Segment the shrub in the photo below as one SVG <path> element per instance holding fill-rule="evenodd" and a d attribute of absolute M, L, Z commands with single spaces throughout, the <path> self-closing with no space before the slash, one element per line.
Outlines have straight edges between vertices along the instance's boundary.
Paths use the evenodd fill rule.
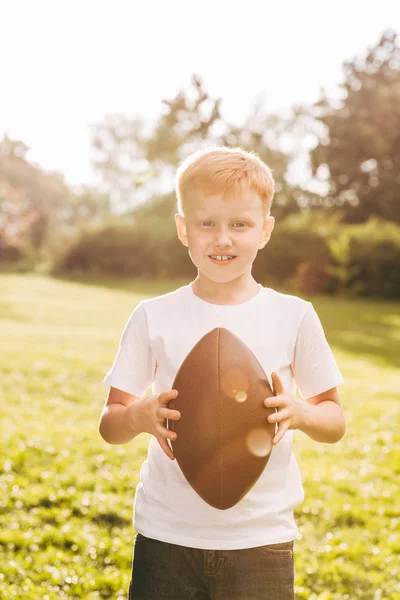
<path fill-rule="evenodd" d="M 16 262 L 25 258 L 25 253 L 22 247 L 14 245 L 0 245 L 0 261 L 6 263 L 12 263 Z"/>
<path fill-rule="evenodd" d="M 53 272 L 80 271 L 100 272 L 110 274 L 142 277 L 169 277 L 193 275 L 194 267 L 187 255 L 187 251 L 177 237 L 175 231 L 168 230 L 164 223 L 154 221 L 133 225 L 115 224 L 82 233 L 57 260 L 54 266 Z"/>
<path fill-rule="evenodd" d="M 400 227 L 393 223 L 373 219 L 361 225 L 342 225 L 336 216 L 330 217 L 311 214 L 276 222 L 275 229 L 268 244 L 257 256 L 253 266 L 253 277 L 267 285 L 280 284 L 306 294 L 345 294 L 382 297 L 395 299 L 400 297 Z M 196 277 L 196 269 L 188 255 L 188 251 L 178 239 L 173 219 L 152 215 L 134 221 L 114 223 L 84 232 L 63 254 L 55 265 L 55 271 L 90 271 L 138 277 Z"/>
<path fill-rule="evenodd" d="M 21 273 L 33 271 L 38 260 L 38 253 L 33 248 L 28 245 L 10 244 L 5 243 L 5 241 L 0 238 L 0 271 L 7 272 L 17 272 Z"/>
<path fill-rule="evenodd" d="M 343 262 L 343 255 L 332 249 L 336 265 L 340 266 L 345 270 L 346 288 L 354 295 L 368 297 L 384 297 L 390 299 L 400 298 L 400 227 L 393 223 L 382 221 L 376 218 L 372 218 L 366 224 L 345 226 L 342 234 L 346 240 L 348 258 Z M 338 281 L 338 275 L 333 272 L 333 277 Z"/>
<path fill-rule="evenodd" d="M 267 245 L 258 255 L 254 263 L 253 272 L 256 279 L 260 278 L 266 281 L 285 283 L 304 293 L 321 293 L 329 289 L 330 276 L 327 270 L 332 261 L 326 237 L 318 228 L 314 229 L 309 221 L 303 221 L 301 228 L 295 221 L 286 220 L 276 224 L 270 240 Z"/>

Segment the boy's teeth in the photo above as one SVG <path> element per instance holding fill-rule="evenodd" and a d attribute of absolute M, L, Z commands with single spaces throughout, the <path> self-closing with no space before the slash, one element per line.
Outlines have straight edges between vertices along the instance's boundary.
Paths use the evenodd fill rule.
<path fill-rule="evenodd" d="M 210 256 L 213 258 L 219 260 L 230 260 L 234 257 L 228 257 L 214 256 Z"/>

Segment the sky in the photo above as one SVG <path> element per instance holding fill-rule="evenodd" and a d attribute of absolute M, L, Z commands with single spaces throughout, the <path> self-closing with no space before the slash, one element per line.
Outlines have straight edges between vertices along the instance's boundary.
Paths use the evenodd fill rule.
<path fill-rule="evenodd" d="M 179 90 L 190 85 L 192 73 L 199 74 L 211 98 L 222 97 L 222 116 L 234 123 L 244 122 L 258 96 L 264 94 L 267 108 L 273 112 L 289 109 L 294 103 L 310 103 L 318 100 L 323 87 L 331 97 L 339 94 L 338 84 L 343 80 L 342 63 L 366 52 L 378 42 L 384 30 L 391 29 L 400 34 L 400 15 L 399 0 L 380 0 L 378 4 L 359 0 L 327 2 L 319 0 L 282 0 L 275 2 L 264 0 L 162 0 L 0 0 L 0 140 L 6 132 L 12 139 L 20 139 L 30 148 L 27 158 L 46 170 L 62 172 L 68 184 L 97 184 L 100 180 L 92 166 L 91 127 L 109 114 L 123 114 L 130 118 L 138 116 L 153 120 L 160 114 L 162 98 L 172 98 Z"/>

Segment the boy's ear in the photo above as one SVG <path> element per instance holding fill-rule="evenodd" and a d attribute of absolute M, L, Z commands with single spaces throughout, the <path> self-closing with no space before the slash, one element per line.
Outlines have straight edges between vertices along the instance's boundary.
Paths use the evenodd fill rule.
<path fill-rule="evenodd" d="M 259 249 L 261 249 L 265 247 L 265 246 L 268 242 L 270 240 L 271 234 L 274 228 L 275 218 L 271 216 L 268 216 L 265 221 L 260 239 Z"/>
<path fill-rule="evenodd" d="M 188 248 L 188 242 L 186 228 L 186 223 L 184 217 L 178 213 L 176 214 L 175 215 L 175 221 L 177 229 L 177 233 L 179 238 L 184 246 Z"/>

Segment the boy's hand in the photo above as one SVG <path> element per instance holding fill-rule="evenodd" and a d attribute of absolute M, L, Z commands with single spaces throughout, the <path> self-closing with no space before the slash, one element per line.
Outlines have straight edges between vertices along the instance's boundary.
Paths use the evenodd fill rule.
<path fill-rule="evenodd" d="M 268 421 L 272 423 L 278 423 L 278 430 L 273 440 L 274 446 L 281 440 L 288 429 L 298 429 L 302 421 L 303 407 L 303 402 L 285 391 L 281 380 L 278 374 L 274 372 L 272 376 L 274 391 L 276 395 L 263 401 L 266 407 L 277 407 L 279 411 L 268 416 Z"/>
<path fill-rule="evenodd" d="M 166 428 L 165 423 L 166 419 L 179 420 L 181 416 L 180 412 L 172 409 L 168 409 L 168 402 L 178 396 L 178 390 L 169 390 L 160 394 L 153 395 L 143 399 L 145 401 L 144 408 L 144 417 L 143 430 L 155 436 L 166 455 L 172 460 L 175 458 L 173 452 L 167 442 L 167 439 L 175 440 L 178 435 L 176 433 Z"/>

